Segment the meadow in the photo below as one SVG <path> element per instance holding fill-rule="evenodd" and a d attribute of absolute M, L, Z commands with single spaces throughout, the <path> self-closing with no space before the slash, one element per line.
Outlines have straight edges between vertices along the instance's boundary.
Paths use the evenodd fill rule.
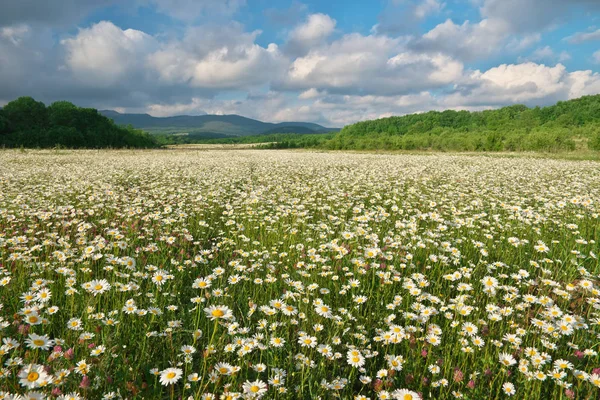
<path fill-rule="evenodd" d="M 596 162 L 481 155 L 387 155 L 247 150 L 231 151 L 104 151 L 0 151 L 0 398 L 7 399 L 372 399 L 597 399 L 600 392 L 600 250 L 600 164 Z"/>

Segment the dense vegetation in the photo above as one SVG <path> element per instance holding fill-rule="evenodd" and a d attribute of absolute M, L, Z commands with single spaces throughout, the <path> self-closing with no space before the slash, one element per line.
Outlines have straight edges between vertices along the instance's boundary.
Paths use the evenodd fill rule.
<path fill-rule="evenodd" d="M 157 142 L 149 135 L 130 126 L 126 127 L 117 126 L 114 122 L 98 113 L 96 109 L 78 107 L 67 101 L 58 101 L 46 107 L 44 103 L 36 101 L 30 97 L 22 97 L 7 104 L 0 112 L 0 146 L 7 147 L 47 148 L 57 147 L 80 148 L 149 148 L 158 147 Z"/>
<path fill-rule="evenodd" d="M 258 135 L 233 137 L 229 136 L 224 137 L 219 134 L 200 134 L 178 135 L 161 134 L 154 136 L 160 145 L 198 144 L 224 144 L 228 145 L 245 144 L 260 144 L 260 148 L 276 149 L 293 148 L 318 148 L 323 147 L 326 142 L 334 138 L 335 133 L 272 133 Z"/>
<path fill-rule="evenodd" d="M 456 111 L 430 112 L 361 122 L 344 127 L 341 132 L 324 145 L 331 149 L 396 149 L 409 150 L 420 149 L 472 151 L 555 151 L 574 150 L 579 147 L 577 143 L 586 143 L 591 150 L 600 150 L 600 94 L 558 103 L 554 106 L 529 108 L 523 105 L 510 106 L 495 110 L 488 110 L 480 112 Z"/>

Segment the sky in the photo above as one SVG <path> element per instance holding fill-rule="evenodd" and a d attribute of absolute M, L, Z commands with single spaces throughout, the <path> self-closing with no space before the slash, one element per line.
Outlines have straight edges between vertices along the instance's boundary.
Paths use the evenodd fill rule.
<path fill-rule="evenodd" d="M 158 116 L 216 114 L 237 114 L 269 122 L 296 121 L 316 122 L 333 128 L 363 120 L 441 109 L 485 110 L 515 103 L 540 106 L 600 92 L 600 0 L 147 0 L 0 0 L 0 106 L 20 96 L 31 96 L 47 104 L 64 99 L 81 106 Z"/>

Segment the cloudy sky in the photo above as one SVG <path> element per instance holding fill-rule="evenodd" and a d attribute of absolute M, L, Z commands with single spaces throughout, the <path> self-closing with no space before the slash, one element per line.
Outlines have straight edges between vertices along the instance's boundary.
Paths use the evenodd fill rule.
<path fill-rule="evenodd" d="M 309 121 L 337 127 L 360 120 L 431 110 L 450 109 L 481 110 L 511 104 L 543 105 L 600 92 L 600 0 L 177 0 L 0 0 L 0 105 L 25 94 L 46 102 L 69 100 L 78 105 L 129 112 L 145 112 L 157 116 L 184 114 L 238 114 L 266 121 Z"/>

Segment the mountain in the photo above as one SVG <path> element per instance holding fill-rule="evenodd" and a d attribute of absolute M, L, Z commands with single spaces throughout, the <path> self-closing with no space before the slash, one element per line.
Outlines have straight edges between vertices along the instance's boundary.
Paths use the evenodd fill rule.
<path fill-rule="evenodd" d="M 268 123 L 236 115 L 207 115 L 189 116 L 185 115 L 168 117 L 154 117 L 148 114 L 125 114 L 110 110 L 101 110 L 101 114 L 112 119 L 118 125 L 129 125 L 156 134 L 181 134 L 222 137 L 231 137 L 257 135 L 268 132 L 273 133 L 325 133 L 336 129 L 326 128 L 318 124 L 302 122 L 296 122 Z"/>

